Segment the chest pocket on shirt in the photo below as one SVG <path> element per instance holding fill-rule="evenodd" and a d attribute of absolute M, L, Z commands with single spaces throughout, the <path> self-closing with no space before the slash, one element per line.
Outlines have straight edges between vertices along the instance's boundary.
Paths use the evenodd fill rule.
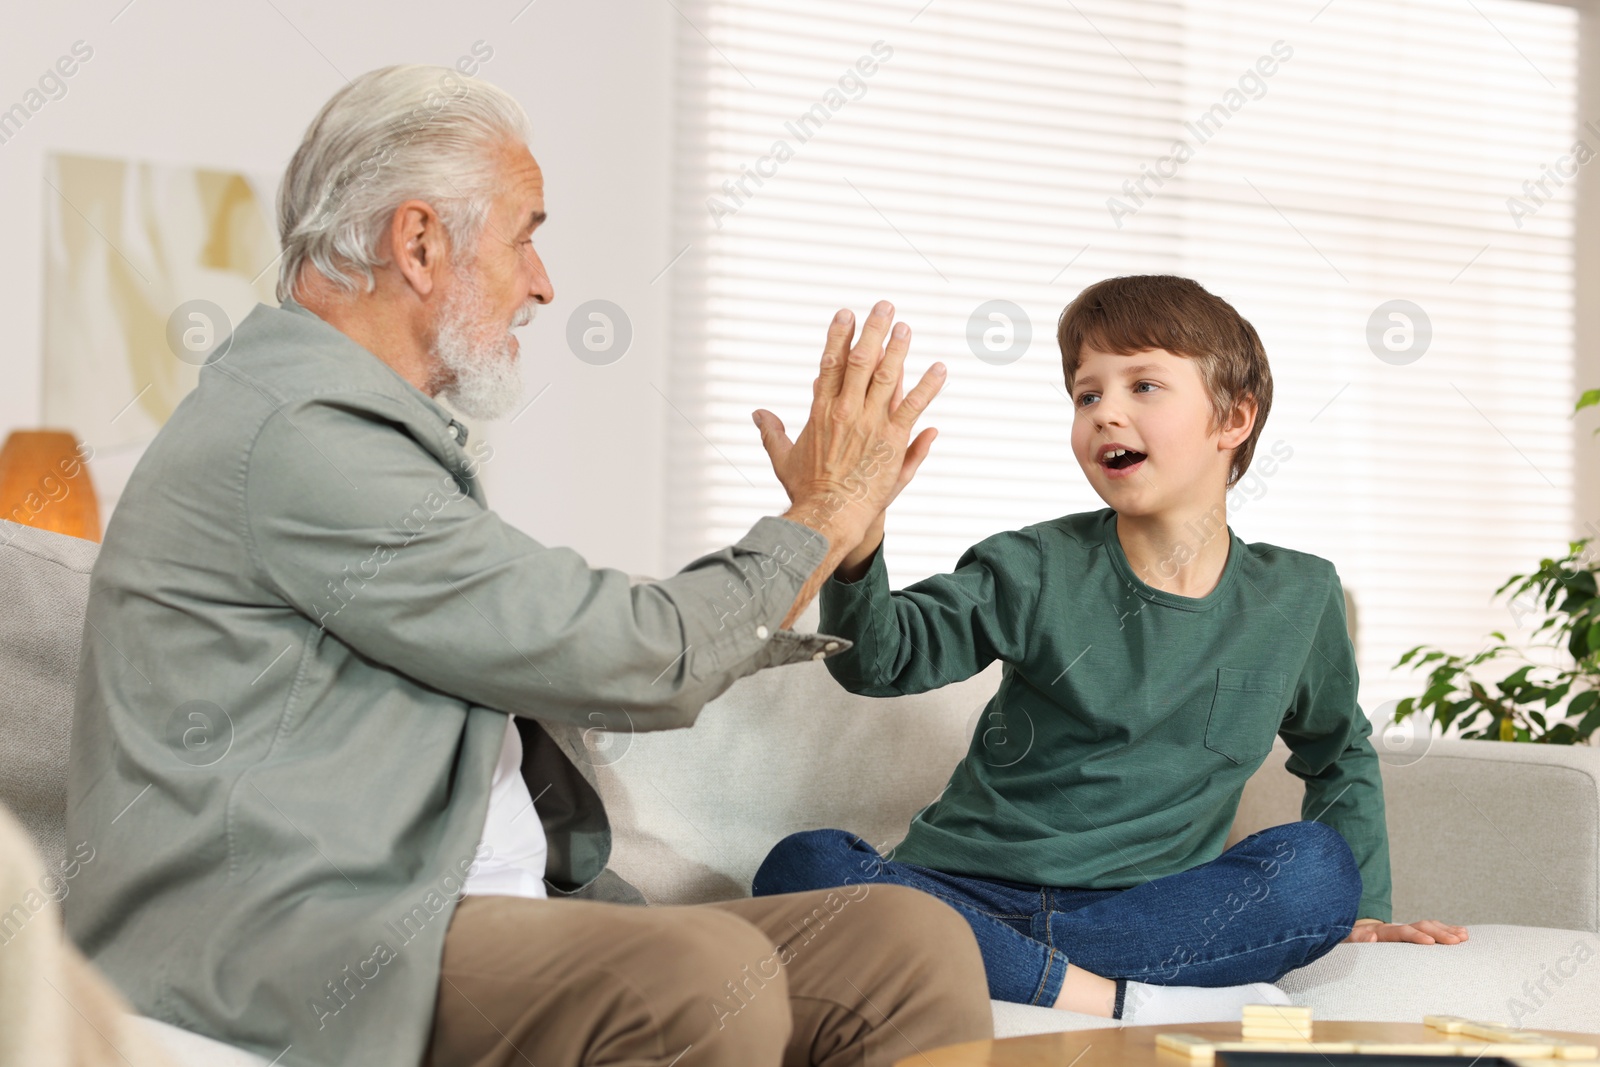
<path fill-rule="evenodd" d="M 1285 673 L 1280 671 L 1218 668 L 1215 693 L 1206 728 L 1205 745 L 1237 764 L 1258 761 L 1270 751 L 1283 716 L 1287 701 Z"/>

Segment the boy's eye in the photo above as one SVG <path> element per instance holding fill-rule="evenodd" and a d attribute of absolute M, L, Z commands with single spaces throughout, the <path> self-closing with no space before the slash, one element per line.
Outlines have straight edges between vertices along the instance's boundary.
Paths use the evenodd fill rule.
<path fill-rule="evenodd" d="M 1135 392 L 1139 392 L 1143 387 L 1148 386 L 1152 389 L 1159 388 L 1155 383 L 1148 381 L 1141 381 L 1135 384 L 1134 389 Z"/>
<path fill-rule="evenodd" d="M 1077 407 L 1085 407 L 1094 400 L 1097 399 L 1097 395 L 1089 392 L 1084 392 L 1079 395 L 1076 402 Z"/>

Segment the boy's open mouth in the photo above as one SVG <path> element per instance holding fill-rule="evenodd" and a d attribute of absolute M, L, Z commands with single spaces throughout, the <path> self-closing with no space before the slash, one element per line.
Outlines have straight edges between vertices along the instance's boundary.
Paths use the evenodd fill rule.
<path fill-rule="evenodd" d="M 1101 464 L 1110 470 L 1124 470 L 1130 468 L 1143 461 L 1146 457 L 1146 453 L 1120 448 L 1111 450 L 1101 457 Z"/>

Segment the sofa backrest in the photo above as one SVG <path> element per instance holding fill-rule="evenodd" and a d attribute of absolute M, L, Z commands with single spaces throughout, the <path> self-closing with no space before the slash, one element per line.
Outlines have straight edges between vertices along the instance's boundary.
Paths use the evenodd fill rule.
<path fill-rule="evenodd" d="M 694 729 L 607 739 L 607 749 L 595 752 L 603 794 L 617 824 L 613 866 L 655 903 L 689 903 L 747 893 L 752 875 L 772 845 L 791 832 L 825 826 L 851 830 L 883 850 L 901 839 L 914 813 L 937 796 L 966 749 L 987 700 L 998 684 L 998 665 L 969 681 L 913 697 L 877 700 L 842 693 L 819 662 L 768 670 L 742 680 L 705 708 Z M 1423 753 L 1386 750 L 1381 732 L 1374 736 L 1382 762 L 1397 921 L 1433 918 L 1462 923 L 1499 923 L 1600 931 L 1600 749 L 1434 738 Z M 1303 784 L 1283 767 L 1289 750 L 1280 742 L 1247 785 L 1229 840 L 1302 817 Z"/>
<path fill-rule="evenodd" d="M 807 662 L 747 676 L 706 707 L 693 730 L 632 734 L 589 734 L 591 755 L 615 829 L 614 868 L 656 903 L 684 903 L 745 895 L 755 870 L 775 841 L 796 830 L 832 826 L 852 830 L 883 850 L 900 840 L 914 812 L 937 796 L 963 753 L 1000 676 L 998 664 L 970 680 L 917 696 L 882 701 L 844 693 L 820 663 Z M 1600 749 L 1435 739 L 1420 760 L 1415 752 L 1390 756 L 1384 767 L 1397 917 L 1433 917 L 1468 923 L 1507 923 L 1600 931 Z M 96 544 L 0 521 L 0 584 L 12 607 L 0 615 L 0 802 L 18 815 L 48 863 L 64 855 L 65 775 L 79 647 Z M 1300 817 L 1301 785 L 1283 769 L 1281 744 L 1247 786 L 1231 838 Z M 996 734 L 986 740 L 991 749 L 1029 741 Z M 815 604 L 797 626 L 815 628 Z"/>
<path fill-rule="evenodd" d="M 1508 923 L 1573 930 L 1600 931 L 1600 748 L 1433 738 L 1423 751 L 1387 752 L 1380 732 L 1373 735 L 1382 765 L 1393 878 L 1393 905 L 1397 921 L 1432 918 L 1463 924 Z M 1254 831 L 1299 818 L 1303 785 L 1282 767 L 1289 750 L 1280 742 L 1247 786 L 1229 843 Z"/>
<path fill-rule="evenodd" d="M 18 817 L 50 866 L 64 855 L 65 777 L 79 650 L 84 623 L 90 573 L 99 544 L 0 520 L 0 593 L 8 602 L 0 615 L 0 802 Z"/>

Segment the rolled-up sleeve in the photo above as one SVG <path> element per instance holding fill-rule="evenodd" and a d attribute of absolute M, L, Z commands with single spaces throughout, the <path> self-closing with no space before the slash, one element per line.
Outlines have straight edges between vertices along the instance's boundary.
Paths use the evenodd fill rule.
<path fill-rule="evenodd" d="M 505 522 L 473 497 L 451 471 L 401 425 L 382 416 L 383 397 L 362 396 L 360 404 L 332 396 L 285 406 L 264 424 L 244 465 L 240 522 L 264 584 L 287 604 L 360 654 L 439 690 L 485 706 L 541 719 L 589 724 L 616 715 L 645 730 L 689 725 L 703 706 L 739 678 L 767 666 L 825 656 L 848 647 L 849 641 L 780 630 L 799 590 L 827 554 L 827 538 L 799 522 L 764 516 L 734 545 L 700 557 L 670 578 L 633 584 L 621 570 L 591 567 L 572 549 L 545 546 Z"/>

